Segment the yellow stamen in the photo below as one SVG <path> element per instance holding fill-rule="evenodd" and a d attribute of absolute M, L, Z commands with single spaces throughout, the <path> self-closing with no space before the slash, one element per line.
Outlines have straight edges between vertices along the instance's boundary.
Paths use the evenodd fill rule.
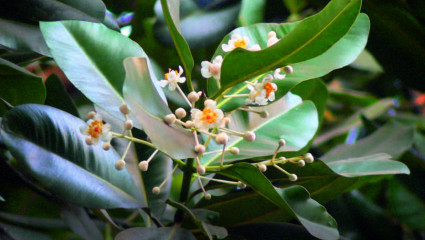
<path fill-rule="evenodd" d="M 168 75 L 172 70 L 173 69 L 169 69 L 169 72 L 164 74 L 165 76 L 165 80 L 168 80 Z M 178 71 L 176 70 L 173 71 L 177 74 L 175 75 L 178 75 Z"/>
<path fill-rule="evenodd" d="M 270 82 L 267 82 L 263 87 L 264 90 L 265 88 L 266 92 L 266 97 L 269 97 L 272 92 L 276 91 L 273 86 Z"/>
<path fill-rule="evenodd" d="M 242 48 L 246 49 L 247 48 L 247 44 L 246 44 L 245 40 L 241 39 L 239 39 L 235 41 L 234 44 L 235 48 Z"/>
<path fill-rule="evenodd" d="M 102 121 L 94 120 L 88 127 L 88 134 L 93 138 L 98 138 L 100 133 L 102 133 L 103 123 Z"/>
<path fill-rule="evenodd" d="M 200 119 L 200 120 L 204 121 L 208 123 L 214 123 L 216 121 L 217 117 L 217 113 L 210 108 L 206 108 L 202 111 L 202 115 Z"/>

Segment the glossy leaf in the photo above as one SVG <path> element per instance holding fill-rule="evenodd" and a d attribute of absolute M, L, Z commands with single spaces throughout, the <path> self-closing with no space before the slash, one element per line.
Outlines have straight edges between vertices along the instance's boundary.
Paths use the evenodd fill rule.
<path fill-rule="evenodd" d="M 245 26 L 254 24 L 262 22 L 266 4 L 266 0 L 243 0 L 238 20 L 240 25 Z"/>
<path fill-rule="evenodd" d="M 140 124 L 155 146 L 161 150 L 176 158 L 186 158 L 196 156 L 193 147 L 195 145 L 193 135 L 190 133 L 179 128 L 166 124 L 163 120 L 166 115 L 172 113 L 167 105 L 161 98 L 157 90 L 163 90 L 155 86 L 156 83 L 152 80 L 148 70 L 147 63 L 145 58 L 129 58 L 124 61 L 126 72 L 125 84 L 123 88 L 125 100 L 131 108 L 137 118 L 136 119 Z"/>
<path fill-rule="evenodd" d="M 44 103 L 46 96 L 46 91 L 45 87 L 41 78 L 25 69 L 6 60 L 0 58 L 0 97 L 9 103 L 14 106 L 27 103 Z M 0 106 L 0 116 L 4 114 L 6 110 L 2 103 Z"/>
<path fill-rule="evenodd" d="M 89 240 L 103 240 L 103 235 L 90 218 L 85 209 L 71 204 L 68 204 L 62 208 L 61 212 L 61 216 L 71 229 L 77 234 L 84 239 Z"/>
<path fill-rule="evenodd" d="M 143 228 L 139 227 L 137 228 L 131 228 L 121 232 L 115 237 L 115 240 L 148 240 L 152 239 L 159 240 L 171 240 L 169 239 L 178 240 L 194 240 L 196 239 L 191 232 L 185 229 L 175 226 L 173 227 L 149 228 Z"/>
<path fill-rule="evenodd" d="M 40 105 L 30 104 L 16 107 L 8 112 L 2 119 L 2 130 L 0 134 L 1 138 L 13 155 L 26 169 L 30 174 L 44 185 L 50 191 L 69 201 L 81 206 L 96 208 L 135 208 L 145 206 L 141 199 L 141 194 L 127 170 L 117 171 L 114 164 L 120 157 L 114 150 L 104 151 L 101 146 L 88 146 L 85 142 L 85 138 L 79 131 L 79 127 L 86 125 L 83 121 L 69 114 L 51 107 Z"/>
<path fill-rule="evenodd" d="M 332 1 L 319 13 L 300 22 L 297 26 L 278 42 L 274 45 L 261 51 L 249 51 L 244 49 L 238 48 L 225 56 L 221 70 L 221 83 L 222 89 L 215 93 L 213 98 L 220 96 L 225 90 L 235 85 L 265 72 L 271 70 L 287 65 L 302 62 L 318 56 L 324 53 L 346 34 L 354 23 L 359 13 L 361 1 L 357 0 L 339 0 L 337 1 Z"/>
<path fill-rule="evenodd" d="M 231 136 L 226 148 L 237 147 L 240 149 L 240 153 L 236 155 L 232 155 L 229 151 L 225 155 L 225 162 L 256 157 L 268 156 L 273 155 L 278 145 L 278 141 L 282 138 L 286 140 L 286 145 L 279 150 L 284 152 L 297 151 L 305 146 L 314 135 L 318 127 L 318 118 L 317 111 L 313 103 L 309 101 L 302 103 L 300 97 L 289 97 L 289 98 L 278 101 L 261 109 L 267 110 L 270 114 L 268 118 L 262 118 L 257 114 L 249 113 L 250 117 L 239 117 L 235 114 L 249 114 L 246 112 L 235 112 L 231 122 L 229 128 L 240 132 L 251 131 L 256 134 L 256 138 L 254 142 L 248 142 L 237 136 Z M 221 153 L 205 155 L 200 161 L 206 165 L 218 165 L 221 158 Z M 218 148 L 212 140 L 207 150 Z"/>
<path fill-rule="evenodd" d="M 255 167 L 247 163 L 238 163 L 218 173 L 241 181 L 250 187 L 257 193 L 272 203 L 283 209 L 298 220 L 313 236 L 323 239 L 338 239 L 339 235 L 335 221 L 319 203 L 312 199 L 306 189 L 300 186 L 294 186 L 277 190 L 263 174 Z"/>
<path fill-rule="evenodd" d="M 78 21 L 60 21 L 58 22 L 44 22 L 40 23 L 41 30 L 55 60 L 71 82 L 93 102 L 117 118 L 124 119 L 123 115 L 119 112 L 119 106 L 124 102 L 122 92 L 122 88 L 125 76 L 125 71 L 122 63 L 125 58 L 135 56 L 146 56 L 142 48 L 132 41 L 121 34 L 109 29 L 102 24 Z M 162 92 L 158 93 L 165 99 L 165 97 Z M 148 63 L 149 69 L 151 69 L 150 63 Z"/>
<path fill-rule="evenodd" d="M 46 89 L 47 93 L 45 104 L 62 110 L 67 112 L 79 118 L 79 114 L 76 106 L 74 102 L 67 92 L 65 88 L 65 87 L 61 81 L 56 75 L 53 74 L 47 78 L 45 82 Z"/>

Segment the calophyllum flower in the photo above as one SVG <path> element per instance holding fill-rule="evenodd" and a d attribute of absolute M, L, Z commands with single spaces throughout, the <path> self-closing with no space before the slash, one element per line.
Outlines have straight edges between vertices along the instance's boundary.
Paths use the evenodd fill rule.
<path fill-rule="evenodd" d="M 270 31 L 268 34 L 267 48 L 268 47 L 269 47 L 277 43 L 279 40 L 276 35 L 276 32 L 274 31 Z"/>
<path fill-rule="evenodd" d="M 164 87 L 168 85 L 170 91 L 174 91 L 176 88 L 178 83 L 184 83 L 186 80 L 186 78 L 181 76 L 183 73 L 183 69 L 180 65 L 179 67 L 179 71 L 170 69 L 168 73 L 165 73 L 165 80 L 161 80 L 159 81 L 159 85 L 162 87 Z"/>
<path fill-rule="evenodd" d="M 212 62 L 207 61 L 203 61 L 201 62 L 202 70 L 201 68 L 201 73 L 204 78 L 208 78 L 213 77 L 215 78 L 213 79 L 220 80 L 220 75 L 222 62 L 223 60 L 222 56 L 218 55 L 219 56 L 216 56 Z"/>
<path fill-rule="evenodd" d="M 273 78 L 273 76 L 269 74 L 263 78 L 263 79 L 261 83 L 256 82 L 247 86 L 250 91 L 249 96 L 245 103 L 247 104 L 251 104 L 266 105 L 268 101 L 274 101 L 275 99 L 275 93 L 277 90 L 277 86 L 276 84 L 272 82 Z"/>
<path fill-rule="evenodd" d="M 86 142 L 90 143 L 91 144 L 96 145 L 99 143 L 99 139 L 105 142 L 110 142 L 112 138 L 112 133 L 110 132 L 111 128 L 111 124 L 104 124 L 101 115 L 97 113 L 93 115 L 92 119 L 88 120 L 86 125 L 81 127 L 80 130 L 82 134 L 87 135 Z"/>
<path fill-rule="evenodd" d="M 223 120 L 224 115 L 222 110 L 216 108 L 216 102 L 212 100 L 207 100 L 205 104 L 205 108 L 201 111 L 201 110 L 195 108 L 191 110 L 191 116 L 195 127 L 202 131 L 207 131 L 212 128 L 217 127 L 221 128 L 225 126 L 225 122 Z"/>
<path fill-rule="evenodd" d="M 223 51 L 228 52 L 229 52 L 235 49 L 236 48 L 242 48 L 253 51 L 257 51 L 261 50 L 261 49 L 260 45 L 256 44 L 248 48 L 249 42 L 250 44 L 250 40 L 247 36 L 243 36 L 237 33 L 233 33 L 235 34 L 232 34 L 230 39 L 227 44 L 222 44 L 222 47 Z"/>

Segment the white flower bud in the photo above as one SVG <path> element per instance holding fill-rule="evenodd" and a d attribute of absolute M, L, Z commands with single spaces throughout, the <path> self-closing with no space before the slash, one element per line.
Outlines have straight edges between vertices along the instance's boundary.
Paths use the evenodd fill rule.
<path fill-rule="evenodd" d="M 225 133 L 221 132 L 223 133 L 219 133 L 215 138 L 216 142 L 219 144 L 226 144 L 229 140 L 229 136 Z"/>
<path fill-rule="evenodd" d="M 192 91 L 192 92 L 189 93 L 188 98 L 191 102 L 195 102 L 199 100 L 200 96 L 197 92 Z"/>
<path fill-rule="evenodd" d="M 284 156 L 278 158 L 280 159 L 278 160 L 282 160 L 280 161 L 286 160 L 286 157 L 282 157 Z"/>
<path fill-rule="evenodd" d="M 86 144 L 88 145 L 92 145 L 92 140 L 91 136 L 87 136 L 85 139 Z"/>
<path fill-rule="evenodd" d="M 204 153 L 205 151 L 205 146 L 201 144 L 197 144 L 195 147 L 195 151 L 198 153 Z"/>
<path fill-rule="evenodd" d="M 211 194 L 207 193 L 205 195 L 204 193 L 204 197 L 206 200 L 210 200 L 211 198 Z"/>
<path fill-rule="evenodd" d="M 261 164 L 257 165 L 258 169 L 262 172 L 265 172 L 267 170 L 267 166 L 264 164 Z"/>
<path fill-rule="evenodd" d="M 178 108 L 175 112 L 175 116 L 176 114 L 177 118 L 181 119 L 185 117 L 186 116 L 186 112 L 185 109 L 181 108 Z"/>
<path fill-rule="evenodd" d="M 119 107 L 121 108 L 119 108 L 122 114 L 127 115 L 131 112 L 130 111 L 126 103 L 124 103 Z"/>
<path fill-rule="evenodd" d="M 124 128 L 127 130 L 131 130 L 133 127 L 133 121 L 131 120 L 126 120 L 124 124 Z"/>
<path fill-rule="evenodd" d="M 109 142 L 105 142 L 103 145 L 103 149 L 106 151 L 108 151 L 110 148 L 110 143 Z"/>
<path fill-rule="evenodd" d="M 194 127 L 194 122 L 190 120 L 186 121 L 185 126 L 188 128 L 190 128 Z"/>
<path fill-rule="evenodd" d="M 210 66 L 210 72 L 212 75 L 216 75 L 220 74 L 221 66 L 219 64 L 213 63 Z"/>
<path fill-rule="evenodd" d="M 255 140 L 256 136 L 254 132 L 250 131 L 246 131 L 248 132 L 245 132 L 244 136 L 244 140 L 250 142 L 256 141 Z"/>
<path fill-rule="evenodd" d="M 230 150 L 231 154 L 235 155 L 239 154 L 240 151 L 238 147 L 232 147 Z"/>
<path fill-rule="evenodd" d="M 159 187 L 155 187 L 152 189 L 152 193 L 156 195 L 158 195 L 160 192 L 160 188 Z"/>
<path fill-rule="evenodd" d="M 289 176 L 289 180 L 293 182 L 296 181 L 297 181 L 297 175 L 295 174 L 290 174 Z"/>
<path fill-rule="evenodd" d="M 204 166 L 202 165 L 198 165 L 197 168 L 197 173 L 201 175 L 205 174 L 206 170 Z"/>
<path fill-rule="evenodd" d="M 245 189 L 247 187 L 246 184 L 242 183 L 244 182 L 238 181 L 237 186 L 242 189 Z"/>
<path fill-rule="evenodd" d="M 143 171 L 147 171 L 149 166 L 149 164 L 145 159 L 143 162 L 142 160 L 139 164 L 139 168 Z"/>
<path fill-rule="evenodd" d="M 226 126 L 227 125 L 230 124 L 231 120 L 232 119 L 228 117 L 224 117 L 222 120 Z"/>
<path fill-rule="evenodd" d="M 280 139 L 278 143 L 280 148 L 281 147 L 282 147 L 286 145 L 286 140 L 284 139 Z"/>
<path fill-rule="evenodd" d="M 198 91 L 197 93 L 199 97 L 202 97 L 203 95 L 203 91 Z"/>
<path fill-rule="evenodd" d="M 270 31 L 267 36 L 269 38 L 276 37 L 276 32 L 274 31 Z"/>
<path fill-rule="evenodd" d="M 215 101 L 211 99 L 208 99 L 204 101 L 204 106 L 208 106 L 210 104 L 215 102 Z"/>
<path fill-rule="evenodd" d="M 173 114 L 170 114 L 166 115 L 164 119 L 166 123 L 171 124 L 173 124 L 175 122 L 176 118 L 177 117 Z"/>
<path fill-rule="evenodd" d="M 294 71 L 292 66 L 288 65 L 287 67 L 286 65 L 283 69 L 283 71 L 287 74 L 292 74 L 293 72 Z"/>
<path fill-rule="evenodd" d="M 116 160 L 115 167 L 117 170 L 121 170 L 125 167 L 126 163 L 124 160 L 118 160 L 117 162 Z"/>
<path fill-rule="evenodd" d="M 88 116 L 90 119 L 94 119 L 94 118 L 96 114 L 96 112 L 92 111 L 91 110 L 88 114 Z"/>
<path fill-rule="evenodd" d="M 312 154 L 310 153 L 306 153 L 304 157 L 304 161 L 307 163 L 312 163 L 314 160 L 314 158 Z"/>
<path fill-rule="evenodd" d="M 303 167 L 305 166 L 305 161 L 303 160 L 299 160 L 298 162 L 298 166 Z"/>
<path fill-rule="evenodd" d="M 268 118 L 269 116 L 269 112 L 267 111 L 263 111 L 260 113 L 260 117 L 263 118 Z"/>

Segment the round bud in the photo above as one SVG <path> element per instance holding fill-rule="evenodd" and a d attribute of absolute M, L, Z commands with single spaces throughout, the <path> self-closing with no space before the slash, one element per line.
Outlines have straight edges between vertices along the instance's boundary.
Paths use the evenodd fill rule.
<path fill-rule="evenodd" d="M 193 91 L 189 93 L 188 98 L 191 102 L 195 102 L 199 100 L 200 96 L 197 92 L 196 92 Z"/>
<path fill-rule="evenodd" d="M 304 157 L 304 161 L 307 163 L 312 163 L 314 160 L 314 158 L 312 154 L 310 153 L 306 153 Z"/>
<path fill-rule="evenodd" d="M 208 99 L 204 101 L 204 106 L 208 106 L 210 104 L 214 103 L 215 101 L 211 99 Z"/>
<path fill-rule="evenodd" d="M 218 64 L 212 63 L 209 68 L 210 69 L 210 73 L 213 75 L 217 75 L 221 73 L 220 72 L 221 66 Z"/>
<path fill-rule="evenodd" d="M 198 91 L 197 93 L 199 97 L 202 97 L 203 95 L 203 91 Z"/>
<path fill-rule="evenodd" d="M 262 172 L 265 172 L 267 170 L 267 166 L 264 164 L 261 164 L 257 165 L 258 169 Z"/>
<path fill-rule="evenodd" d="M 298 162 L 298 166 L 303 167 L 305 166 L 305 161 L 303 160 L 299 160 Z"/>
<path fill-rule="evenodd" d="M 171 124 L 173 124 L 175 122 L 176 118 L 177 117 L 173 114 L 170 114 L 166 115 L 164 119 L 166 123 Z"/>
<path fill-rule="evenodd" d="M 216 142 L 219 144 L 226 144 L 229 140 L 229 136 L 225 133 L 219 133 L 215 138 Z"/>
<path fill-rule="evenodd" d="M 126 115 L 130 113 L 130 111 L 126 103 L 124 103 L 119 107 L 121 108 L 119 108 L 122 114 Z"/>
<path fill-rule="evenodd" d="M 194 127 L 194 122 L 190 120 L 189 120 L 185 122 L 185 126 L 188 128 L 190 128 Z"/>
<path fill-rule="evenodd" d="M 276 37 L 276 32 L 274 31 L 270 31 L 267 36 L 269 37 L 267 38 L 271 38 Z"/>
<path fill-rule="evenodd" d="M 211 198 L 211 194 L 207 193 L 205 195 L 204 193 L 204 197 L 206 200 L 210 200 Z"/>
<path fill-rule="evenodd" d="M 237 186 L 242 189 L 245 189 L 247 187 L 246 184 L 242 183 L 244 182 L 238 181 Z"/>
<path fill-rule="evenodd" d="M 231 120 L 229 117 L 224 117 L 222 121 L 223 121 L 225 125 L 226 125 L 230 124 Z"/>
<path fill-rule="evenodd" d="M 292 66 L 288 65 L 287 67 L 286 65 L 283 69 L 283 71 L 287 74 L 292 74 L 293 72 L 294 71 Z"/>
<path fill-rule="evenodd" d="M 278 143 L 280 148 L 281 147 L 282 147 L 286 145 L 286 140 L 284 139 L 280 139 Z"/>
<path fill-rule="evenodd" d="M 201 175 L 205 174 L 206 170 L 204 166 L 202 165 L 198 165 L 197 168 L 197 173 Z"/>
<path fill-rule="evenodd" d="M 239 154 L 240 151 L 238 147 L 232 147 L 230 150 L 231 154 L 235 155 Z"/>
<path fill-rule="evenodd" d="M 176 114 L 177 118 L 181 119 L 185 117 L 186 116 L 186 112 L 185 109 L 181 108 L 178 108 L 175 112 L 175 116 Z"/>
<path fill-rule="evenodd" d="M 126 164 L 124 160 L 118 160 L 117 162 L 116 160 L 115 167 L 117 170 L 122 170 L 124 168 Z"/>
<path fill-rule="evenodd" d="M 152 189 L 152 193 L 156 195 L 158 195 L 160 192 L 160 188 L 159 187 L 155 187 Z"/>
<path fill-rule="evenodd" d="M 147 171 L 149 166 L 149 164 L 145 159 L 143 162 L 142 160 L 139 164 L 139 168 L 143 171 Z"/>
<path fill-rule="evenodd" d="M 124 124 L 124 128 L 127 130 L 131 130 L 133 127 L 133 121 L 131 120 L 126 120 Z"/>
<path fill-rule="evenodd" d="M 198 153 L 204 153 L 205 151 L 205 146 L 201 144 L 197 144 L 195 147 L 195 151 Z"/>
<path fill-rule="evenodd" d="M 263 118 L 268 118 L 269 116 L 269 112 L 267 111 L 263 111 L 260 113 L 260 117 Z"/>
<path fill-rule="evenodd" d="M 284 156 L 278 158 L 280 159 L 278 160 L 282 160 L 280 161 L 286 160 L 286 157 L 282 157 Z"/>
<path fill-rule="evenodd" d="M 88 116 L 90 119 L 94 119 L 94 118 L 96 114 L 96 112 L 92 111 L 91 110 L 88 114 Z"/>
<path fill-rule="evenodd" d="M 244 136 L 244 140 L 249 142 L 253 142 L 254 141 L 256 137 L 255 133 L 251 131 L 246 131 L 248 132 L 245 132 Z"/>
<path fill-rule="evenodd" d="M 102 147 L 104 147 L 102 148 L 106 151 L 110 149 L 110 143 L 109 142 L 105 142 Z"/>
<path fill-rule="evenodd" d="M 92 145 L 92 137 L 91 136 L 87 136 L 85 139 L 86 144 L 88 145 Z"/>
<path fill-rule="evenodd" d="M 290 174 L 289 176 L 289 180 L 293 182 L 296 181 L 297 181 L 297 175 L 295 174 Z"/>

